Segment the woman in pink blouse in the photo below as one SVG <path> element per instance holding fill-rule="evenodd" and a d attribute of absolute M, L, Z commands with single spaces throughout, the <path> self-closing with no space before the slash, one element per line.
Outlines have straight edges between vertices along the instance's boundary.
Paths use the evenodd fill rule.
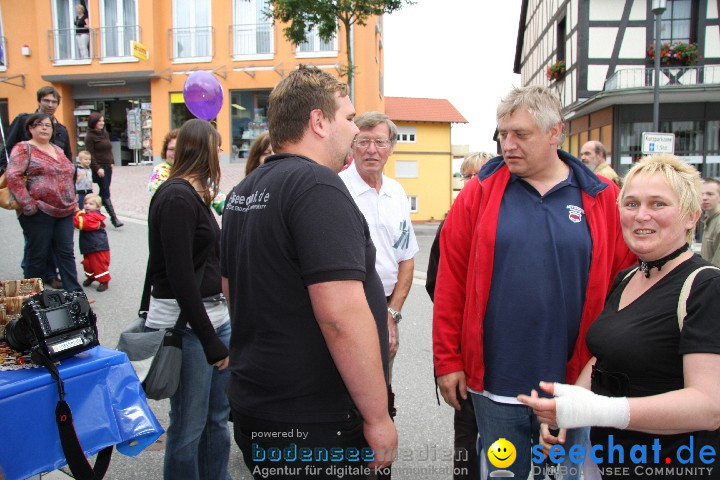
<path fill-rule="evenodd" d="M 70 291 L 83 291 L 77 280 L 77 273 L 74 252 L 74 243 L 72 218 L 77 206 L 73 178 L 74 166 L 66 157 L 63 150 L 50 142 L 54 129 L 50 114 L 36 113 L 28 117 L 25 128 L 32 139 L 16 144 L 11 153 L 7 171 L 7 185 L 22 208 L 18 211 L 18 217 L 27 244 L 24 271 L 25 278 L 42 278 L 51 253 L 55 254 L 64 289 Z"/>

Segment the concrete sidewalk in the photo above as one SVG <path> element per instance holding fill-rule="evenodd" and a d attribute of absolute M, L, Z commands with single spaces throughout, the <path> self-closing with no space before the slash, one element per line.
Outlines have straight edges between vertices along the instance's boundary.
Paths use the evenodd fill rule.
<path fill-rule="evenodd" d="M 111 187 L 111 197 L 117 213 L 122 216 L 142 220 L 147 220 L 147 213 L 151 197 L 147 185 L 153 166 L 149 165 L 139 165 L 137 166 L 126 166 L 113 168 L 113 175 Z M 235 163 L 231 164 L 221 164 L 221 190 L 227 193 L 245 177 L 245 163 Z M 93 186 L 97 192 L 97 185 Z"/>

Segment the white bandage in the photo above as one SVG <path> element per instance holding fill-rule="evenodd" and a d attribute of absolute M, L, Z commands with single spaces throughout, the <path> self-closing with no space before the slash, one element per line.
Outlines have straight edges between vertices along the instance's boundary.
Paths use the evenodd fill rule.
<path fill-rule="evenodd" d="M 584 388 L 577 386 L 555 383 L 554 392 L 556 403 L 556 415 L 559 428 L 572 428 L 588 426 L 598 426 L 624 429 L 628 426 L 630 417 L 629 403 L 626 397 L 610 397 L 598 395 Z"/>

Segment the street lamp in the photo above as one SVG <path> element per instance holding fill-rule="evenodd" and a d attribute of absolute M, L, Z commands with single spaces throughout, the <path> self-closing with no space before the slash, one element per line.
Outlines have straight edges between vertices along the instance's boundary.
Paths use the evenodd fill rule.
<path fill-rule="evenodd" d="M 653 132 L 659 132 L 659 94 L 660 72 L 660 54 L 661 50 L 660 45 L 661 15 L 666 11 L 666 0 L 652 0 L 651 9 L 652 12 L 655 16 L 655 46 L 654 50 L 655 54 L 654 73 L 654 92 L 653 115 Z"/>

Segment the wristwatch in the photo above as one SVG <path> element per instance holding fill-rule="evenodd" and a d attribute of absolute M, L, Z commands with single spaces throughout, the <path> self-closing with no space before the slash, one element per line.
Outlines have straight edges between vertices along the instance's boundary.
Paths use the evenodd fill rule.
<path fill-rule="evenodd" d="M 402 316 L 400 312 L 388 307 L 388 311 L 392 317 L 396 324 L 400 322 L 402 318 Z"/>

